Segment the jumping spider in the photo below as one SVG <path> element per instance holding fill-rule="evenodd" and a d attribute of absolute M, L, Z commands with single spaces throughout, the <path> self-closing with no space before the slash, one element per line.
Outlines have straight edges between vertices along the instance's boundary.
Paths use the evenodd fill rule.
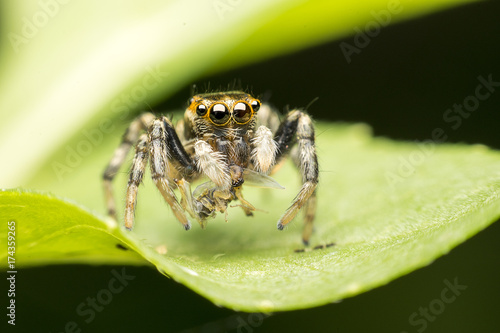
<path fill-rule="evenodd" d="M 191 225 L 186 216 L 185 211 L 204 228 L 207 218 L 215 216 L 216 212 L 225 213 L 231 201 L 238 200 L 246 215 L 250 216 L 255 208 L 242 197 L 242 187 L 245 181 L 266 184 L 270 187 L 280 186 L 268 176 L 288 154 L 302 173 L 303 184 L 298 194 L 276 225 L 281 231 L 296 215 L 303 205 L 305 210 L 305 223 L 302 239 L 308 245 L 316 209 L 316 188 L 318 180 L 318 165 L 316 153 L 314 128 L 309 116 L 301 110 L 290 111 L 281 123 L 276 112 L 249 94 L 242 91 L 221 92 L 198 94 L 191 98 L 183 119 L 174 126 L 166 116 L 156 117 L 150 113 L 144 113 L 134 120 L 126 131 L 103 175 L 108 214 L 116 220 L 115 203 L 112 192 L 112 181 L 134 143 L 135 153 L 126 192 L 125 227 L 130 230 L 133 226 L 137 192 L 149 159 L 152 179 L 177 218 L 188 231 Z M 189 183 L 205 175 L 209 180 L 192 192 Z M 181 197 L 180 203 L 174 193 L 175 188 L 179 188 Z"/>

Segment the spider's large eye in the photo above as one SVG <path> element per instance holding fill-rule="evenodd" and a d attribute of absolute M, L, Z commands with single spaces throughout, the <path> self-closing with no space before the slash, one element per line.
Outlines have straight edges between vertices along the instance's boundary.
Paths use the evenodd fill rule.
<path fill-rule="evenodd" d="M 204 116 L 207 112 L 207 107 L 205 105 L 201 104 L 199 104 L 196 108 L 196 112 L 198 116 Z"/>
<path fill-rule="evenodd" d="M 223 104 L 218 103 L 213 105 L 210 111 L 210 118 L 214 124 L 218 125 L 222 125 L 226 124 L 229 120 L 230 116 L 228 109 L 228 108 Z"/>
<path fill-rule="evenodd" d="M 260 101 L 256 100 L 254 100 L 251 104 L 253 111 L 256 112 L 260 109 L 261 104 Z"/>
<path fill-rule="evenodd" d="M 251 118 L 252 116 L 252 111 L 250 107 L 250 106 L 245 103 L 241 102 L 239 102 L 235 104 L 233 111 L 233 116 L 236 123 L 243 124 L 247 123 Z"/>

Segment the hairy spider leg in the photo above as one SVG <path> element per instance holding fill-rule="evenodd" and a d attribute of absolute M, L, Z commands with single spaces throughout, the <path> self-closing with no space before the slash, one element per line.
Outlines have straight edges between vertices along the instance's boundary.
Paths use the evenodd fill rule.
<path fill-rule="evenodd" d="M 150 160 L 151 176 L 155 184 L 166 201 L 170 206 L 175 216 L 183 225 L 186 230 L 189 230 L 191 226 L 189 221 L 185 215 L 182 207 L 179 203 L 172 189 L 168 178 L 169 168 L 173 166 L 168 162 L 172 157 L 183 167 L 186 174 L 193 170 L 193 165 L 191 160 L 185 151 L 170 121 L 164 116 L 153 121 L 152 125 L 148 131 L 149 139 Z"/>
<path fill-rule="evenodd" d="M 116 220 L 117 220 L 116 213 L 116 206 L 113 193 L 112 181 L 114 178 L 117 172 L 124 162 L 128 153 L 133 145 L 137 142 L 141 131 L 146 130 L 155 118 L 155 116 L 151 113 L 144 113 L 135 119 L 130 125 L 124 134 L 120 145 L 115 151 L 111 160 L 105 170 L 103 177 L 103 182 L 107 207 L 109 216 Z"/>
<path fill-rule="evenodd" d="M 134 159 L 132 165 L 130 172 L 126 195 L 126 203 L 124 219 L 125 223 L 125 227 L 129 230 L 133 229 L 134 222 L 135 206 L 136 208 L 138 187 L 142 181 L 144 174 L 144 172 L 148 162 L 148 149 L 147 145 L 148 141 L 148 136 L 142 133 L 136 146 Z"/>
<path fill-rule="evenodd" d="M 278 229 L 281 230 L 294 218 L 302 206 L 306 204 L 306 213 L 305 222 L 302 239 L 305 245 L 308 245 L 312 231 L 316 208 L 316 200 L 315 191 L 318 181 L 319 170 L 315 146 L 315 136 L 313 124 L 309 116 L 305 113 L 299 110 L 292 110 L 286 117 L 276 132 L 275 139 L 278 145 L 278 152 L 276 158 L 277 162 L 289 153 L 291 147 L 298 143 L 297 157 L 294 159 L 302 174 L 302 187 L 290 206 L 281 217 L 277 224 Z"/>

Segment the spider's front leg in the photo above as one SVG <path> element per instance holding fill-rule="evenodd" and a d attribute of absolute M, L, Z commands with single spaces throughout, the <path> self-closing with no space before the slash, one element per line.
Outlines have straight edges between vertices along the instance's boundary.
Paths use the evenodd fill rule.
<path fill-rule="evenodd" d="M 305 245 L 308 245 L 313 228 L 312 227 L 316 209 L 316 196 L 315 191 L 318 181 L 318 175 L 319 171 L 315 145 L 315 136 L 313 124 L 309 116 L 305 113 L 298 110 L 294 110 L 289 113 L 276 132 L 275 139 L 278 145 L 278 152 L 276 158 L 277 162 L 287 154 L 292 146 L 296 143 L 298 144 L 297 156 L 292 156 L 292 158 L 301 171 L 303 182 L 301 189 L 290 206 L 279 220 L 277 226 L 280 231 L 295 217 L 301 207 L 305 205 L 305 222 L 302 239 Z"/>
<path fill-rule="evenodd" d="M 172 124 L 169 119 L 165 117 L 154 120 L 148 131 L 151 174 L 153 180 L 165 200 L 170 206 L 175 216 L 183 225 L 186 230 L 190 230 L 190 223 L 185 216 L 183 207 L 178 202 L 172 188 L 176 180 L 170 178 L 169 174 L 176 174 L 178 170 L 170 170 L 174 167 L 173 163 L 176 163 L 179 171 L 183 177 L 187 177 L 195 172 L 195 166 L 192 160 L 185 150 Z"/>

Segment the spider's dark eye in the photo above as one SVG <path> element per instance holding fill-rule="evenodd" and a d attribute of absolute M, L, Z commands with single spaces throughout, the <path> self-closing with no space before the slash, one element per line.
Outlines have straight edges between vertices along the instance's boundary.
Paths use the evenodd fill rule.
<path fill-rule="evenodd" d="M 204 116 L 207 112 L 207 107 L 205 105 L 201 104 L 199 104 L 196 108 L 196 112 L 198 116 Z"/>
<path fill-rule="evenodd" d="M 251 119 L 252 115 L 252 111 L 249 106 L 245 103 L 241 102 L 238 102 L 234 107 L 233 112 L 233 116 L 235 121 L 240 124 L 244 124 L 248 122 Z"/>
<path fill-rule="evenodd" d="M 261 104 L 258 100 L 254 100 L 251 104 L 253 111 L 256 112 L 260 109 Z"/>
<path fill-rule="evenodd" d="M 221 125 L 223 125 L 227 123 L 230 117 L 230 115 L 227 107 L 223 104 L 217 103 L 219 104 L 214 104 L 210 112 L 210 118 L 214 124 Z"/>

